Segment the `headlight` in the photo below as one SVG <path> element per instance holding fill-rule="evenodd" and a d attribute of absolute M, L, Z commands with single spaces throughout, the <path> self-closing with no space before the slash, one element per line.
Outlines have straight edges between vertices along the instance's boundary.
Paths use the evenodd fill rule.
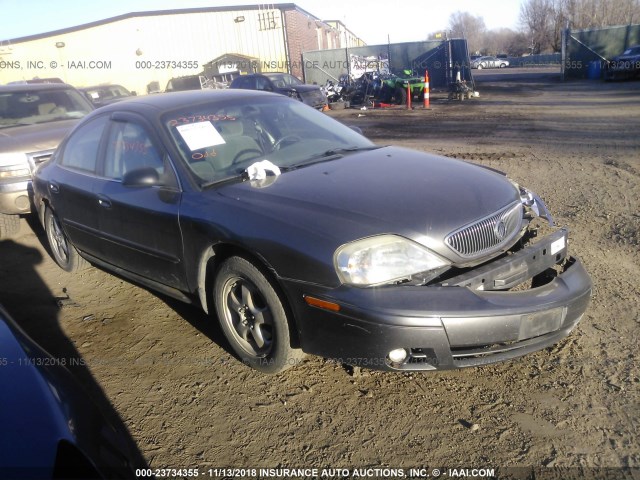
<path fill-rule="evenodd" d="M 448 261 L 440 257 L 421 245 L 402 237 L 394 235 L 381 235 L 351 242 L 337 249 L 334 256 L 334 262 L 337 274 L 343 283 L 362 286 L 369 286 L 385 284 L 409 278 L 413 275 L 433 270 L 450 265 Z"/>
<path fill-rule="evenodd" d="M 0 153 L 0 179 L 30 176 L 30 172 L 27 157 L 24 153 Z"/>

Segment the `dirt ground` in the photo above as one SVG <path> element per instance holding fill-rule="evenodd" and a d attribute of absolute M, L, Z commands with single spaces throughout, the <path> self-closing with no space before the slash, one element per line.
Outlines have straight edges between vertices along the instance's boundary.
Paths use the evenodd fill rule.
<path fill-rule="evenodd" d="M 157 295 L 95 267 L 76 275 L 61 272 L 43 246 L 44 234 L 37 224 L 25 220 L 19 236 L 0 243 L 0 300 L 27 332 L 55 356 L 64 359 L 110 416 L 125 424 L 151 468 L 280 467 L 356 468 L 469 467 L 640 467 L 640 371 L 636 359 L 640 337 L 640 82 L 601 83 L 597 82 L 564 83 L 550 70 L 508 71 L 480 72 L 476 77 L 480 97 L 462 102 L 446 100 L 446 93 L 433 93 L 431 110 L 345 110 L 328 112 L 343 122 L 359 126 L 375 143 L 399 145 L 465 159 L 501 170 L 545 199 L 557 222 L 570 228 L 570 252 L 582 258 L 594 282 L 592 303 L 578 328 L 558 345 L 514 361 L 491 366 L 443 373 L 386 373 L 346 368 L 313 356 L 277 377 L 260 375 L 237 361 L 231 354 L 216 322 L 194 307 Z"/>

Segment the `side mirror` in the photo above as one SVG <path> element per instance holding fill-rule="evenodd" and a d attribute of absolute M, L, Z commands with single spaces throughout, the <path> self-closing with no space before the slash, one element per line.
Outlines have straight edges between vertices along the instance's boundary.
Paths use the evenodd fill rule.
<path fill-rule="evenodd" d="M 363 132 L 361 128 L 357 126 L 353 125 L 348 127 L 357 133 L 361 135 L 363 135 Z"/>
<path fill-rule="evenodd" d="M 140 167 L 126 172 L 122 180 L 123 186 L 132 187 L 154 186 L 160 184 L 160 178 L 158 173 L 153 167 Z"/>

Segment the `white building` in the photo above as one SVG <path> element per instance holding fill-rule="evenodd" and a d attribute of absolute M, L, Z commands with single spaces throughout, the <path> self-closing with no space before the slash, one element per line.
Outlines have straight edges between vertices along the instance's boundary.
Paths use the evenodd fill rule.
<path fill-rule="evenodd" d="M 41 78 L 58 78 L 77 87 L 111 83 L 120 84 L 140 94 L 156 89 L 164 90 L 169 79 L 187 75 L 225 73 L 227 77 L 255 69 L 262 71 L 285 71 L 302 78 L 302 52 L 347 46 L 364 43 L 340 24 L 329 25 L 292 3 L 283 3 L 266 6 L 255 5 L 232 7 L 216 7 L 131 13 L 65 29 L 0 42 L 0 83 Z"/>

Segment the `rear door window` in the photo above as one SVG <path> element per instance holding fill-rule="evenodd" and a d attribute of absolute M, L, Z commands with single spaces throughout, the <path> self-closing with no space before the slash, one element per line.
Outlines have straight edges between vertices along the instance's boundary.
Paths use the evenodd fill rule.
<path fill-rule="evenodd" d="M 64 148 L 63 154 L 60 160 L 60 164 L 68 168 L 95 173 L 99 151 L 100 143 L 107 121 L 107 116 L 102 116 L 91 121 L 79 128 L 71 138 Z"/>

